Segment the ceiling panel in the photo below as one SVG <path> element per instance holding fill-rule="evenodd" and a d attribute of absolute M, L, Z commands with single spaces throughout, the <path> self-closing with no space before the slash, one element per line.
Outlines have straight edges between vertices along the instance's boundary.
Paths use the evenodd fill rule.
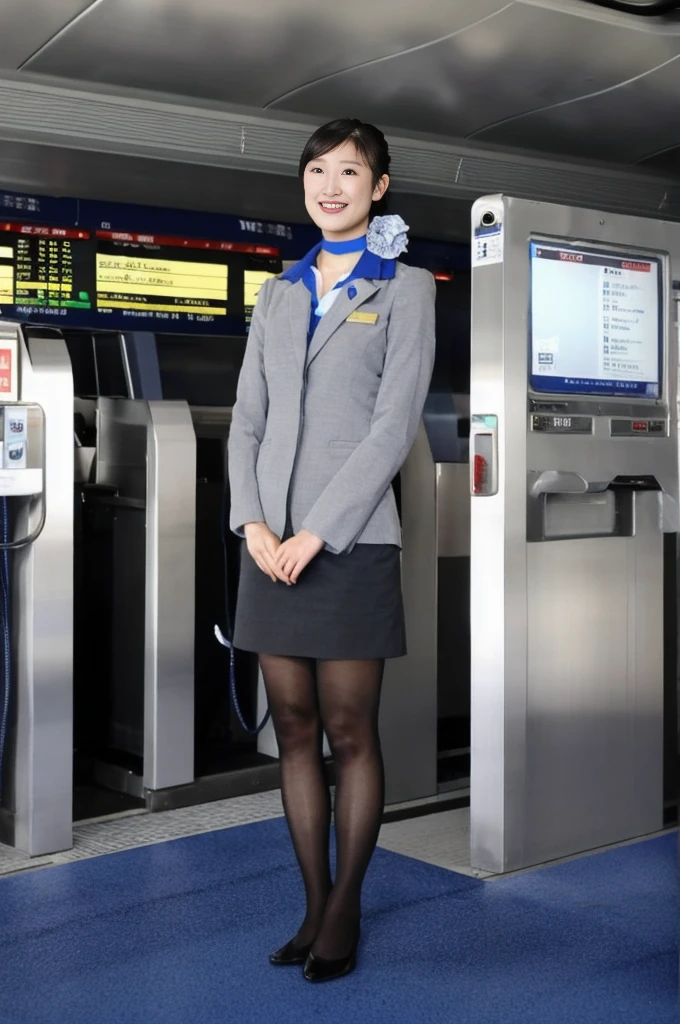
<path fill-rule="evenodd" d="M 316 0 L 263 0 L 251 4 L 238 0 L 104 0 L 28 64 L 29 71 L 74 78 L 84 81 L 160 91 L 260 107 L 296 87 L 334 71 L 425 43 L 499 11 L 509 0 L 426 0 L 418 5 L 411 0 L 391 0 L 390 5 L 362 0 L 343 0 L 342 4 L 321 3 Z"/>
<path fill-rule="evenodd" d="M 478 135 L 476 139 L 496 144 L 553 151 L 557 154 L 619 162 L 633 162 L 680 143 L 680 56 L 670 64 L 617 89 L 602 94 L 506 122 Z"/>
<path fill-rule="evenodd" d="M 532 7 L 516 4 L 447 41 L 390 60 L 352 70 L 307 87 L 285 97 L 273 106 L 290 111 L 326 116 L 337 110 L 340 96 L 343 110 L 351 110 L 356 116 L 404 129 L 467 136 L 494 122 L 589 92 L 605 89 L 654 67 L 680 51 L 680 39 L 660 38 Z"/>
<path fill-rule="evenodd" d="M 75 17 L 92 5 L 93 0 L 0 0 L 0 68 L 15 70 Z"/>

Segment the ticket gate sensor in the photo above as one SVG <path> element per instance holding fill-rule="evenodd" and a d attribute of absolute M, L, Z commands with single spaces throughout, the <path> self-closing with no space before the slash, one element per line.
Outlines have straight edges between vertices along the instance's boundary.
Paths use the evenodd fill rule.
<path fill-rule="evenodd" d="M 664 656 L 664 534 L 678 531 L 677 330 L 672 314 L 672 279 L 680 277 L 680 225 L 494 196 L 476 201 L 472 213 L 473 254 L 470 471 L 471 499 L 471 853 L 474 868 L 501 873 L 652 833 L 663 828 Z"/>
<path fill-rule="evenodd" d="M 72 636 L 73 580 L 73 388 L 70 361 L 61 333 L 50 329 L 23 329 L 16 323 L 0 322 L 0 705 L 0 840 L 35 856 L 70 848 L 72 841 Z"/>

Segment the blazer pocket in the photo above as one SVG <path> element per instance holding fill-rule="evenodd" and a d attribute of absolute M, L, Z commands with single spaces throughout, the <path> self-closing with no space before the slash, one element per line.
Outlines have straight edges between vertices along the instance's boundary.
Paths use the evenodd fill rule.
<path fill-rule="evenodd" d="M 358 441 L 338 440 L 331 440 L 327 443 L 329 448 L 351 450 L 357 447 L 362 442 Z"/>

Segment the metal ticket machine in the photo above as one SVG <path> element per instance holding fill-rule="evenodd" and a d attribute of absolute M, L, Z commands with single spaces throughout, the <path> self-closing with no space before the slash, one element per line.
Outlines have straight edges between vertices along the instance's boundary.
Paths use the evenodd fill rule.
<path fill-rule="evenodd" d="M 677 331 L 674 325 L 671 281 L 680 275 L 680 225 L 493 196 L 476 201 L 472 214 L 473 275 L 470 468 L 471 500 L 471 665 L 472 687 L 471 828 L 472 866 L 499 874 L 651 833 L 663 827 L 664 620 L 664 533 L 678 531 Z"/>
<path fill-rule="evenodd" d="M 47 328 L 24 328 L 13 322 L 0 323 L 0 840 L 34 856 L 68 849 L 72 842 L 73 496 L 73 384 L 69 355 L 60 332 Z"/>

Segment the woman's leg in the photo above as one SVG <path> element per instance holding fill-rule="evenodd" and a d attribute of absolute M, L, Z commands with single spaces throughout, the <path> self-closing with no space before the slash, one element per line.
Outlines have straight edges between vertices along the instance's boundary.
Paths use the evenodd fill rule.
<path fill-rule="evenodd" d="M 337 854 L 336 879 L 326 907 L 321 928 L 314 942 L 312 952 L 324 960 L 340 959 L 348 955 L 355 941 L 360 920 L 362 883 L 378 838 L 384 805 L 384 774 L 378 727 L 378 717 L 384 662 L 377 660 L 356 660 L 352 661 L 321 661 L 317 663 L 317 678 L 322 721 L 331 746 L 336 774 L 334 818 Z"/>
<path fill-rule="evenodd" d="M 293 943 L 301 947 L 312 942 L 321 924 L 331 885 L 329 858 L 330 800 L 328 783 L 322 755 L 322 735 L 313 660 L 278 656 L 260 655 L 260 663 L 279 748 L 283 804 L 292 841 L 302 875 L 306 894 L 306 915 Z"/>

